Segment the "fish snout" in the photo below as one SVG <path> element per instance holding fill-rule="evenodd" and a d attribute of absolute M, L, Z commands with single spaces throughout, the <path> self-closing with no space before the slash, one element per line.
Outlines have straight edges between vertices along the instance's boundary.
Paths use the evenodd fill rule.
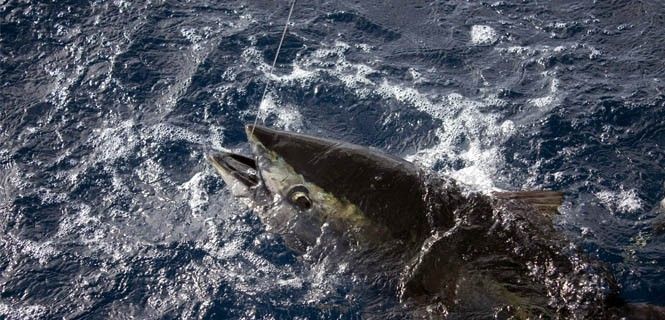
<path fill-rule="evenodd" d="M 250 188 L 258 185 L 259 183 L 256 161 L 253 159 L 243 155 L 227 152 L 214 152 L 206 155 L 207 159 L 220 174 L 223 180 L 228 184 L 240 183 L 246 187 Z"/>

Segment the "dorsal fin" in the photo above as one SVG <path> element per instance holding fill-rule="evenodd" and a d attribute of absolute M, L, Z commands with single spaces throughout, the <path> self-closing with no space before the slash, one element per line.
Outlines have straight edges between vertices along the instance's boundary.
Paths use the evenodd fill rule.
<path fill-rule="evenodd" d="M 558 214 L 558 209 L 561 205 L 563 201 L 563 193 L 558 191 L 545 191 L 540 190 L 536 191 L 529 191 L 507 192 L 493 192 L 492 194 L 497 198 L 501 199 L 522 201 L 531 205 L 543 214 L 548 216 Z"/>

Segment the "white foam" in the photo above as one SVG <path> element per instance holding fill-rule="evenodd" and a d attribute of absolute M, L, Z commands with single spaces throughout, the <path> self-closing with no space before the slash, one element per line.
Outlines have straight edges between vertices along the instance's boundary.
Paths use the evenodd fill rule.
<path fill-rule="evenodd" d="M 146 140 L 149 138 L 153 139 L 160 143 L 180 140 L 189 142 L 195 144 L 200 144 L 209 143 L 208 138 L 202 135 L 194 133 L 182 127 L 175 126 L 167 123 L 158 123 L 146 128 L 141 132 L 140 139 Z"/>
<path fill-rule="evenodd" d="M 356 44 L 355 47 L 360 49 L 365 52 L 370 52 L 373 48 L 373 47 L 367 44 L 362 43 L 360 44 Z"/>
<path fill-rule="evenodd" d="M 207 192 L 205 190 L 203 183 L 208 174 L 203 172 L 197 172 L 186 182 L 179 186 L 178 185 L 178 189 L 184 192 L 184 196 L 187 201 L 191 211 L 193 215 L 201 216 L 207 207 L 209 199 Z"/>
<path fill-rule="evenodd" d="M 298 65 L 293 65 L 291 73 L 279 75 L 272 74 L 270 78 L 272 80 L 278 81 L 283 83 L 287 83 L 296 81 L 311 80 L 316 77 L 316 73 L 312 71 L 303 69 Z"/>
<path fill-rule="evenodd" d="M 619 199 L 617 207 L 621 211 L 633 213 L 643 208 L 643 202 L 641 198 L 637 195 L 637 191 L 635 189 L 627 190 L 622 190 L 619 194 Z"/>
<path fill-rule="evenodd" d="M 203 185 L 203 180 L 208 173 L 201 172 L 196 174 L 188 181 L 179 185 L 170 180 L 167 170 L 148 153 L 162 144 L 181 140 L 191 144 L 220 146 L 222 127 L 211 127 L 209 133 L 197 134 L 186 129 L 166 123 L 158 123 L 141 127 L 131 120 L 115 124 L 108 122 L 105 127 L 95 129 L 86 143 L 95 150 L 81 160 L 81 165 L 75 167 L 68 172 L 66 177 L 71 185 L 77 185 L 82 178 L 90 174 L 90 169 L 98 167 L 110 176 L 109 190 L 100 195 L 102 203 L 110 206 L 105 213 L 110 221 L 100 222 L 97 209 L 92 214 L 90 206 L 82 202 L 69 203 L 63 214 L 55 239 L 68 241 L 75 239 L 85 245 L 90 254 L 106 255 L 111 261 L 118 261 L 149 243 L 169 238 L 188 237 L 196 237 L 196 230 L 204 224 L 202 220 L 207 214 L 208 196 Z M 190 207 L 192 214 L 188 219 L 187 224 L 174 224 L 167 222 L 173 217 L 163 217 L 164 213 L 173 214 L 181 203 L 186 203 Z M 113 162 L 135 156 L 143 160 L 129 176 L 125 173 L 117 171 Z M 125 236 L 136 232 L 134 228 L 145 230 L 132 237 Z M 138 186 L 129 180 L 133 177 L 137 177 Z M 126 211 L 125 206 L 139 209 Z M 190 156 L 201 156 L 196 151 Z M 136 193 L 136 188 L 140 186 L 140 192 Z"/>
<path fill-rule="evenodd" d="M 117 123 L 108 123 L 106 127 L 94 129 L 86 144 L 91 145 L 95 150 L 85 161 L 92 163 L 104 163 L 111 162 L 131 156 L 141 149 L 145 149 L 144 143 L 150 143 L 148 149 L 152 149 L 162 143 L 182 140 L 197 145 L 219 145 L 224 127 L 214 126 L 210 127 L 211 135 L 206 135 L 198 134 L 184 128 L 165 123 L 157 123 L 140 129 L 134 120 L 128 120 Z"/>
<path fill-rule="evenodd" d="M 498 35 L 496 31 L 492 27 L 485 25 L 474 25 L 471 29 L 470 35 L 472 43 L 476 45 L 486 45 L 495 43 L 498 39 Z"/>
<path fill-rule="evenodd" d="M 132 120 L 127 120 L 110 127 L 93 129 L 93 133 L 86 143 L 94 146 L 96 152 L 92 152 L 92 162 L 107 162 L 129 155 L 136 147 L 138 143 L 137 134 L 135 131 L 135 122 Z"/>
<path fill-rule="evenodd" d="M 201 34 L 199 34 L 199 30 L 196 29 L 192 27 L 186 26 L 188 27 L 182 27 L 180 30 L 181 35 L 191 42 L 193 45 L 192 50 L 195 51 L 199 51 L 203 48 L 201 48 L 201 43 L 204 38 L 205 33 Z M 201 31 L 205 31 L 210 32 L 210 28 L 208 27 Z"/>
<path fill-rule="evenodd" d="M 574 43 L 569 45 L 561 45 L 553 47 L 548 45 L 518 46 L 505 46 L 507 47 L 499 46 L 495 47 L 495 50 L 503 54 L 509 54 L 518 56 L 525 59 L 532 58 L 536 58 L 536 62 L 544 66 L 547 59 L 553 55 L 560 55 L 565 52 L 577 50 L 581 48 L 588 50 L 588 57 L 591 61 L 603 53 L 591 45 Z"/>
<path fill-rule="evenodd" d="M 276 98 L 271 94 L 266 94 L 266 95 L 259 108 L 259 114 L 261 119 L 265 122 L 265 119 L 272 115 L 276 116 L 276 120 L 275 125 L 289 131 L 297 131 L 301 129 L 303 124 L 302 121 L 302 115 L 294 106 L 287 104 L 281 104 L 278 106 L 274 99 Z"/>
<path fill-rule="evenodd" d="M 9 261 L 24 261 L 20 257 L 21 255 L 30 257 L 36 260 L 43 265 L 49 262 L 54 257 L 60 253 L 54 246 L 53 241 L 49 240 L 39 242 L 26 239 L 22 239 L 8 232 L 3 238 L 6 243 L 5 247 L 10 248 L 10 254 L 12 257 Z"/>
<path fill-rule="evenodd" d="M 539 108 L 544 108 L 550 105 L 554 102 L 554 97 L 549 95 L 548 96 L 544 96 L 539 98 L 530 99 L 529 102 L 535 106 Z"/>
<path fill-rule="evenodd" d="M 468 149 L 458 156 L 469 165 L 451 173 L 452 177 L 468 185 L 471 185 L 480 190 L 489 191 L 495 189 L 492 176 L 495 172 L 497 167 L 500 162 L 500 153 L 497 147 L 483 148 L 477 140 L 471 143 Z"/>
<path fill-rule="evenodd" d="M 526 46 L 510 46 L 506 48 L 496 48 L 497 51 L 501 52 L 505 52 L 521 56 L 523 57 L 530 56 L 534 55 L 537 52 L 532 47 Z"/>
<path fill-rule="evenodd" d="M 527 101 L 534 106 L 544 111 L 548 111 L 552 109 L 559 102 L 560 98 L 558 93 L 559 89 L 559 81 L 554 76 L 547 72 L 543 73 L 543 77 L 550 77 L 548 89 L 548 93 L 542 97 L 530 99 Z"/>
<path fill-rule="evenodd" d="M 517 130 L 515 125 L 513 121 L 509 120 L 506 120 L 501 124 L 500 129 L 503 134 L 503 135 L 508 136 L 512 135 L 517 132 L 515 131 Z"/>
<path fill-rule="evenodd" d="M 120 13 L 123 13 L 125 9 L 127 9 L 130 7 L 131 3 L 123 0 L 113 0 L 113 4 L 118 7 Z"/>
<path fill-rule="evenodd" d="M 644 202 L 638 195 L 637 191 L 634 189 L 625 190 L 621 185 L 618 191 L 605 190 L 594 193 L 595 196 L 599 199 L 601 203 L 613 213 L 615 212 L 626 213 L 635 213 L 642 209 Z"/>
<path fill-rule="evenodd" d="M 152 159 L 147 159 L 134 171 L 140 180 L 148 185 L 152 185 L 162 177 L 166 175 L 165 170 L 157 163 Z"/>
<path fill-rule="evenodd" d="M 25 190 L 27 187 L 27 179 L 24 178 L 24 173 L 22 173 L 19 167 L 13 161 L 8 163 L 4 166 L 0 168 L 0 203 L 10 203 L 10 199 L 13 199 L 15 194 L 21 190 Z M 5 155 L 5 148 L 1 152 Z"/>
<path fill-rule="evenodd" d="M 223 141 L 224 135 L 223 135 L 225 128 L 222 126 L 210 125 L 209 127 L 210 135 L 207 139 L 207 143 L 213 148 L 217 150 L 224 150 L 224 139 Z"/>
<path fill-rule="evenodd" d="M 592 46 L 588 45 L 583 45 L 590 50 L 588 57 L 592 60 L 597 58 L 602 55 L 602 52 L 598 49 Z"/>
<path fill-rule="evenodd" d="M 319 79 L 322 73 L 335 77 L 344 84 L 347 88 L 352 89 L 358 97 L 366 97 L 372 92 L 367 88 L 374 84 L 367 76 L 377 71 L 369 66 L 364 64 L 356 64 L 348 62 L 345 56 L 346 52 L 351 49 L 351 46 L 341 41 L 336 41 L 334 44 L 328 47 L 323 46 L 313 52 L 304 59 L 296 61 L 293 65 L 291 73 L 283 75 L 273 75 L 271 79 L 284 85 L 292 85 L 296 83 L 306 86 Z M 251 48 L 244 51 L 243 56 L 247 61 L 258 59 L 260 54 L 257 49 Z M 257 67 L 268 75 L 269 65 L 263 63 Z M 356 47 L 366 48 L 363 44 L 359 44 Z"/>
<path fill-rule="evenodd" d="M 46 319 L 48 312 L 48 308 L 44 306 L 40 305 L 9 305 L 3 302 L 0 302 L 0 318 L 11 320 L 23 320 L 42 319 Z"/>
<path fill-rule="evenodd" d="M 442 128 L 437 129 L 435 133 L 440 142 L 435 146 L 417 151 L 415 154 L 407 155 L 406 159 L 430 168 L 434 166 L 438 160 L 459 158 L 467 164 L 461 169 L 448 173 L 465 183 L 480 189 L 487 190 L 493 189 L 492 177 L 501 160 L 497 142 L 503 141 L 516 132 L 513 122 L 505 122 L 500 126 L 495 115 L 484 113 L 480 111 L 487 102 L 475 101 L 456 93 L 449 94 L 436 103 L 413 88 L 406 88 L 384 82 L 380 87 L 378 91 L 399 101 L 405 103 L 425 112 L 442 121 Z M 464 150 L 459 150 L 456 140 L 463 138 L 469 140 L 468 147 Z"/>

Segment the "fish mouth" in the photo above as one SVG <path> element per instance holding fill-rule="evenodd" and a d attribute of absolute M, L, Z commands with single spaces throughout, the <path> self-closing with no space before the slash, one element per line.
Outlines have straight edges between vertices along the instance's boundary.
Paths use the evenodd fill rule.
<path fill-rule="evenodd" d="M 245 194 L 246 190 L 253 189 L 259 185 L 261 181 L 259 169 L 259 162 L 257 158 L 261 158 L 267 151 L 263 144 L 266 135 L 270 137 L 275 131 L 261 126 L 246 125 L 245 129 L 248 141 L 252 150 L 256 157 L 252 157 L 235 153 L 220 151 L 215 151 L 206 155 L 207 159 L 221 176 L 223 180 L 235 190 L 239 190 L 240 194 Z"/>
<path fill-rule="evenodd" d="M 260 180 L 257 167 L 256 161 L 252 158 L 239 154 L 227 152 L 215 152 L 207 155 L 207 159 L 215 168 L 219 172 L 223 179 L 228 184 L 233 184 L 238 183 L 247 188 L 252 188 L 258 185 Z"/>

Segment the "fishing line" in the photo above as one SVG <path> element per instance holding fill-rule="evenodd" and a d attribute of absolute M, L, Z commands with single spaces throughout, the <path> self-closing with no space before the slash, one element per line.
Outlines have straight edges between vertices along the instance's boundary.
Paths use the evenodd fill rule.
<path fill-rule="evenodd" d="M 293 0 L 291 4 L 287 19 L 282 33 L 280 41 L 271 66 L 269 70 L 269 76 L 272 77 L 275 66 L 287 31 L 289 23 L 296 1 L 297 0 Z M 268 90 L 269 84 L 268 81 L 264 88 L 259 105 L 258 104 L 257 112 L 252 128 L 250 136 L 253 135 L 254 130 L 258 122 L 259 117 L 261 110 L 260 108 L 264 101 L 265 96 Z"/>

